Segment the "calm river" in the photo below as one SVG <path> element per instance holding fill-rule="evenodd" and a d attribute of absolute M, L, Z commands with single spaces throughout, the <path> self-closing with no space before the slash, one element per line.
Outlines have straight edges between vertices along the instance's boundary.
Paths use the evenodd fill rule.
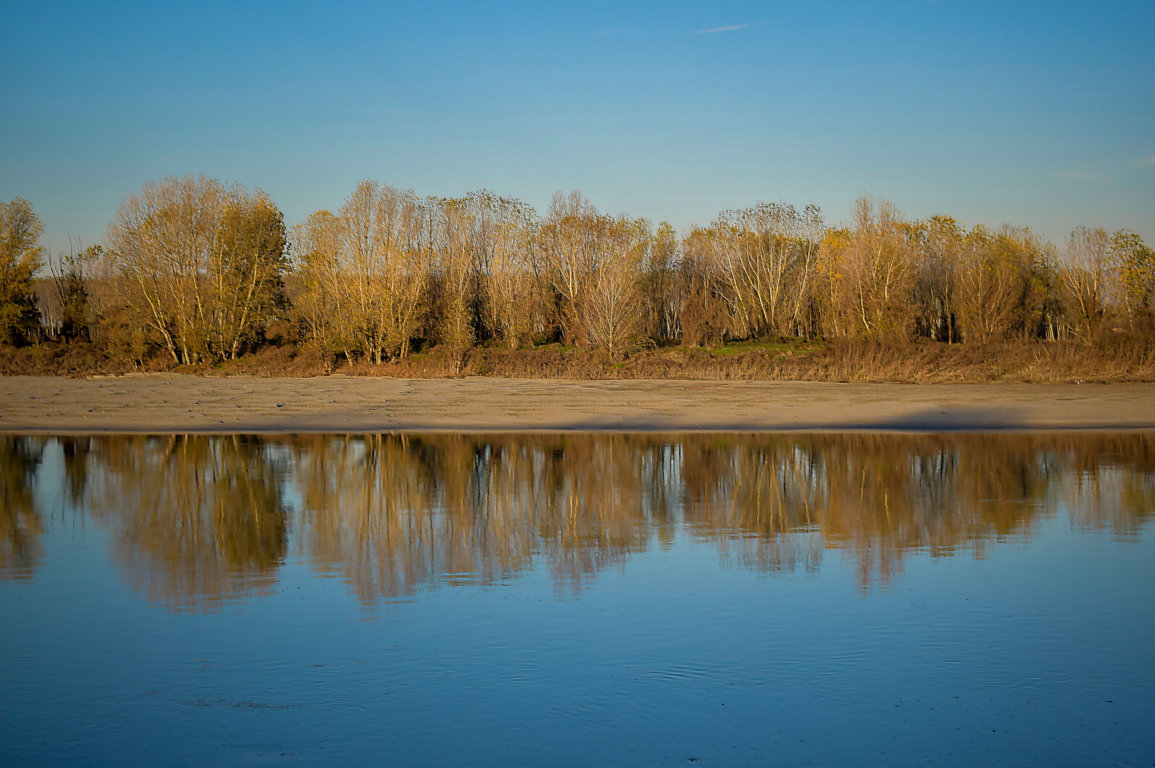
<path fill-rule="evenodd" d="M 0 765 L 321 764 L 552 766 L 952 764 L 957 765 L 1153 765 L 1155 750 L 1155 435 L 503 435 L 0 437 Z"/>

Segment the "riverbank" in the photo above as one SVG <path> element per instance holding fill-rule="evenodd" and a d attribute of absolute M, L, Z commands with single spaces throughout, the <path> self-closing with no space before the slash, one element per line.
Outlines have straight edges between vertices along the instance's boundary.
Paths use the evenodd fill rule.
<path fill-rule="evenodd" d="M 306 378 L 206 377 L 172 374 L 138 374 L 87 379 L 19 376 L 0 378 L 0 432 L 163 432 L 557 431 L 564 430 L 694 431 L 887 430 L 905 431 L 1098 429 L 1103 430 L 1155 429 L 1155 384 L 894 384 L 654 380 L 646 381 L 588 381 L 492 378 L 406 379 L 335 376 Z"/>
<path fill-rule="evenodd" d="M 492 346 L 478 347 L 456 353 L 440 345 L 415 351 L 404 357 L 374 365 L 362 357 L 325 356 L 288 344 L 263 346 L 259 351 L 215 364 L 179 365 L 167 354 L 155 349 L 141 360 L 88 342 L 49 342 L 22 348 L 0 346 L 0 374 L 7 376 L 66 376 L 79 378 L 145 372 L 216 376 L 309 377 L 337 373 L 360 376 L 424 379 L 483 376 L 504 379 L 591 380 L 664 380 L 935 384 L 977 384 L 1015 382 L 1038 384 L 1112 383 L 1155 383 L 1155 337 L 1111 333 L 1094 342 L 1018 340 L 985 344 L 946 344 L 925 340 L 907 343 L 864 340 L 808 341 L 794 339 L 729 342 L 713 348 L 674 346 L 637 350 L 619 359 L 599 350 L 588 350 L 554 343 L 517 350 Z"/>

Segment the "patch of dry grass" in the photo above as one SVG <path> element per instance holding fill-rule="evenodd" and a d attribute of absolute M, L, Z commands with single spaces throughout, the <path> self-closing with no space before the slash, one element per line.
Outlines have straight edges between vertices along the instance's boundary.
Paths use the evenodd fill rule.
<path fill-rule="evenodd" d="M 46 343 L 24 348 L 0 347 L 0 374 L 83 376 L 127 373 L 135 370 L 184 372 L 205 375 L 311 376 L 334 372 L 352 375 L 433 378 L 464 376 L 545 379 L 671 379 L 910 383 L 951 383 L 1013 381 L 1044 383 L 1077 382 L 1155 382 L 1155 341 L 1145 336 L 1110 334 L 1094 343 L 1022 341 L 982 345 L 950 345 L 927 341 L 911 343 L 842 340 L 833 342 L 773 341 L 736 343 L 713 349 L 674 346 L 646 349 L 617 360 L 605 353 L 556 344 L 516 350 L 500 347 L 474 347 L 461 355 L 437 346 L 382 365 L 331 358 L 289 345 L 268 345 L 258 352 L 217 366 L 173 366 L 170 358 L 156 356 L 137 363 L 104 355 L 95 345 L 82 343 Z"/>

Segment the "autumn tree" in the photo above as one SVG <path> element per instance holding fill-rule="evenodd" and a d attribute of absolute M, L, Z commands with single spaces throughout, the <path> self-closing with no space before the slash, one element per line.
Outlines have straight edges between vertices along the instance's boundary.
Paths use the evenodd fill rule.
<path fill-rule="evenodd" d="M 455 373 L 459 372 L 464 355 L 476 339 L 475 322 L 477 315 L 478 289 L 482 258 L 484 253 L 480 233 L 475 231 L 476 214 L 471 199 L 435 199 L 430 201 L 429 210 L 431 233 L 430 247 L 434 271 L 436 322 L 435 335 L 439 343 L 448 348 L 454 361 Z"/>
<path fill-rule="evenodd" d="M 613 355 L 621 354 L 641 330 L 641 297 L 639 292 L 642 266 L 649 240 L 648 224 L 644 221 L 601 214 L 576 190 L 568 196 L 558 193 L 554 198 L 549 215 L 541 228 L 539 240 L 542 258 L 550 283 L 560 300 L 560 324 L 567 343 L 606 349 Z"/>
<path fill-rule="evenodd" d="M 735 331 L 741 336 L 798 335 L 812 288 L 813 271 L 823 227 L 820 210 L 811 204 L 800 211 L 792 205 L 781 203 L 760 203 L 748 209 L 723 212 L 712 227 L 715 259 L 736 326 Z"/>
<path fill-rule="evenodd" d="M 547 217 L 540 230 L 538 244 L 546 277 L 558 300 L 558 323 L 564 340 L 570 344 L 584 344 L 588 342 L 587 331 L 583 324 L 590 280 L 600 256 L 596 231 L 598 224 L 598 212 L 577 190 L 566 196 L 559 192 L 555 194 Z"/>
<path fill-rule="evenodd" d="M 953 279 L 959 331 L 962 341 L 983 343 L 1003 340 L 1016 336 L 1027 336 L 1038 326 L 1042 310 L 1042 297 L 1035 277 L 1042 249 L 1028 230 L 1003 229 L 999 234 L 978 225 L 968 233 L 957 255 Z"/>
<path fill-rule="evenodd" d="M 825 230 L 819 245 L 819 255 L 816 298 L 820 313 L 822 332 L 826 337 L 840 337 L 849 333 L 849 326 L 853 319 L 852 313 L 847 311 L 843 303 L 847 289 L 846 276 L 842 262 L 850 246 L 851 231 L 845 227 L 836 227 Z"/>
<path fill-rule="evenodd" d="M 673 341 L 681 336 L 680 319 L 684 302 L 684 285 L 681 279 L 681 245 L 674 227 L 667 222 L 662 222 L 654 231 L 644 267 L 643 286 L 644 300 L 646 304 L 646 328 L 649 335 L 658 342 Z"/>
<path fill-rule="evenodd" d="M 1119 230 L 1111 236 L 1109 244 L 1109 256 L 1117 284 L 1116 290 L 1124 315 L 1133 328 L 1142 320 L 1148 320 L 1155 305 L 1155 253 L 1147 246 L 1139 235 L 1131 231 Z"/>
<path fill-rule="evenodd" d="M 650 238 L 648 221 L 621 216 L 616 218 L 599 217 L 600 257 L 591 276 L 583 323 L 591 346 L 606 350 L 613 357 L 618 357 L 628 352 L 632 344 L 639 340 L 643 332 L 644 300 L 641 291 L 642 265 L 646 259 Z"/>
<path fill-rule="evenodd" d="M 365 180 L 356 187 L 335 216 L 326 212 L 315 213 L 294 233 L 300 253 L 298 258 L 301 282 L 297 314 L 313 342 L 327 350 L 340 349 L 350 361 L 357 354 L 376 364 L 407 354 L 412 338 L 422 325 L 427 311 L 426 294 L 430 275 L 426 206 L 411 192 L 405 192 Z"/>
<path fill-rule="evenodd" d="M 828 233 L 823 241 L 825 282 L 824 291 L 830 322 L 836 334 L 904 338 L 914 329 L 910 303 L 915 274 L 910 251 L 912 233 L 895 207 L 886 201 L 876 205 L 869 197 L 862 197 L 854 204 L 852 228 Z"/>
<path fill-rule="evenodd" d="M 1106 313 L 1110 286 L 1110 271 L 1109 256 L 1110 238 L 1107 232 L 1100 228 L 1078 227 L 1068 236 L 1064 262 L 1059 272 L 1059 284 L 1068 321 L 1075 337 L 1083 341 L 1090 341 L 1099 328 Z"/>
<path fill-rule="evenodd" d="M 538 221 L 532 208 L 517 200 L 481 193 L 475 199 L 475 224 L 484 256 L 480 271 L 484 309 L 490 330 L 510 348 L 517 348 L 530 342 L 540 322 L 542 300 L 536 253 Z"/>
<path fill-rule="evenodd" d="M 263 191 L 250 196 L 238 188 L 226 194 L 217 247 L 213 249 L 209 272 L 215 282 L 209 293 L 210 300 L 206 312 L 210 354 L 216 359 L 236 357 L 242 349 L 256 347 L 263 339 L 264 333 L 271 321 L 284 315 L 285 305 L 283 276 L 287 268 L 287 234 L 281 212 Z"/>
<path fill-rule="evenodd" d="M 346 290 L 345 277 L 340 267 L 341 237 L 341 220 L 330 212 L 322 210 L 314 213 L 291 230 L 297 290 L 292 303 L 292 315 L 300 331 L 305 346 L 320 352 L 326 361 L 343 352 L 350 356 L 353 337 L 351 313 L 345 307 L 350 298 Z"/>
<path fill-rule="evenodd" d="M 352 307 L 357 323 L 354 332 L 362 342 L 366 357 L 376 363 L 408 354 L 411 339 L 422 324 L 427 307 L 424 301 L 430 273 L 429 259 L 425 251 L 426 221 L 423 203 L 411 192 L 405 192 L 371 182 L 362 182 L 342 207 L 342 262 L 353 289 Z"/>
<path fill-rule="evenodd" d="M 729 307 L 719 287 L 721 280 L 717 272 L 714 257 L 713 230 L 694 227 L 683 239 L 681 245 L 682 255 L 678 277 L 682 298 L 678 319 L 683 344 L 689 346 L 720 345 L 730 327 Z"/>
<path fill-rule="evenodd" d="M 949 216 L 938 215 L 922 221 L 912 223 L 908 228 L 912 238 L 915 277 L 912 292 L 915 314 L 915 333 L 934 340 L 950 342 L 957 340 L 955 295 L 956 291 L 955 279 L 956 269 L 963 246 L 965 231 L 959 223 Z"/>
<path fill-rule="evenodd" d="M 39 319 L 32 277 L 40 266 L 43 252 L 38 243 L 43 230 L 43 225 L 27 200 L 18 198 L 7 203 L 0 203 L 0 343 L 23 343 L 36 337 Z"/>
<path fill-rule="evenodd" d="M 286 238 L 281 213 L 264 192 L 251 193 L 239 186 L 228 187 L 213 178 L 186 176 L 149 184 L 123 202 L 108 232 L 109 257 L 120 275 L 123 301 L 137 321 L 153 333 L 176 362 L 184 364 L 233 358 L 261 340 L 263 328 L 281 311 Z"/>

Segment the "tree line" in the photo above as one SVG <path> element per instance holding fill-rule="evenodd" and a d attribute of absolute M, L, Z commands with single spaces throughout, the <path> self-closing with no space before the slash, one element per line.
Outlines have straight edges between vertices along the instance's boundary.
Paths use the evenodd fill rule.
<path fill-rule="evenodd" d="M 604 351 L 616 359 L 655 345 L 716 346 L 732 340 L 775 338 L 916 340 L 974 344 L 1020 339 L 1073 339 L 1089 345 L 1109 332 L 1155 336 L 1155 255 L 1136 232 L 1079 227 L 1058 247 L 1024 228 L 965 227 L 946 215 L 909 221 L 890 203 L 859 198 L 846 225 L 827 226 L 819 207 L 770 202 L 721 213 L 710 225 L 679 233 L 669 223 L 603 213 L 578 192 L 556 195 L 544 216 L 523 202 L 481 191 L 458 198 L 423 197 L 371 181 L 361 182 L 336 211 L 319 210 L 291 230 L 269 195 L 201 176 L 185 176 L 148 184 L 122 202 L 101 244 L 48 261 L 39 242 L 44 226 L 25 199 L 0 204 L 0 343 L 24 346 L 48 339 L 87 341 L 139 362 L 160 353 L 176 364 L 214 364 L 278 342 L 312 350 L 328 361 L 383 363 L 436 344 L 460 362 L 476 345 L 500 345 L 515 349 L 551 342 Z"/>

